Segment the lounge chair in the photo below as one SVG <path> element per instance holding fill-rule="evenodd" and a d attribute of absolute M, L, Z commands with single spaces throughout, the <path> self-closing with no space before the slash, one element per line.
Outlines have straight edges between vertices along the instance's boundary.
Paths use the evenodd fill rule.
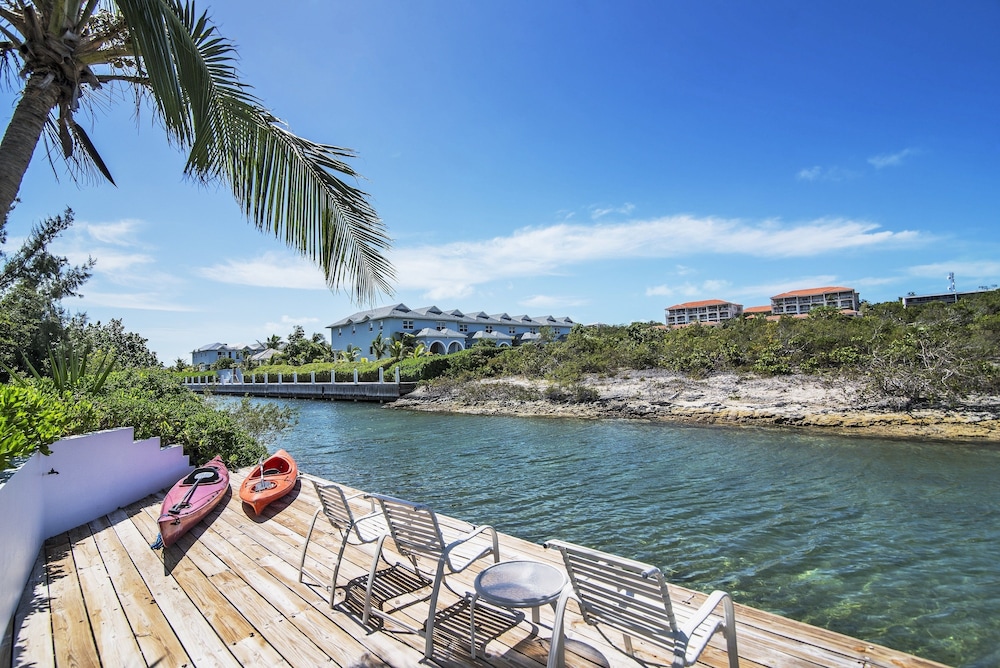
<path fill-rule="evenodd" d="M 570 581 L 557 604 L 555 623 L 547 668 L 563 668 L 565 646 L 564 615 L 570 597 L 578 602 L 583 618 L 588 624 L 613 628 L 623 633 L 626 653 L 634 658 L 633 636 L 673 652 L 673 668 L 682 668 L 694 664 L 716 632 L 722 632 L 725 637 L 730 668 L 739 667 L 733 603 L 729 595 L 721 591 L 714 591 L 697 611 L 674 610 L 663 574 L 654 566 L 559 540 L 549 540 L 545 546 L 560 551 Z M 723 617 L 714 614 L 721 603 L 723 610 Z"/>
<path fill-rule="evenodd" d="M 465 598 L 466 594 L 454 590 L 446 583 L 446 576 L 459 573 L 481 558 L 491 555 L 496 563 L 500 558 L 497 532 L 489 525 L 476 527 L 471 525 L 462 531 L 442 526 L 433 510 L 425 504 L 411 502 L 389 496 L 374 494 L 369 496 L 382 507 L 390 533 L 379 540 L 369 575 L 364 605 L 363 624 L 367 625 L 370 615 L 374 614 L 424 636 L 425 640 L 425 658 L 431 658 L 433 651 L 433 636 L 436 608 L 442 584 L 458 596 Z M 379 559 L 384 559 L 383 548 L 386 538 L 391 537 L 399 554 L 409 560 L 413 572 L 431 588 L 428 617 L 422 629 L 415 628 L 370 605 Z M 420 565 L 421 561 L 434 565 L 434 575 L 425 574 Z"/>
<path fill-rule="evenodd" d="M 319 581 L 317 577 L 305 571 L 306 554 L 313 531 L 320 514 L 324 514 L 335 529 L 340 533 L 341 542 L 331 580 L 330 605 L 334 606 L 339 571 L 345 550 L 348 544 L 359 545 L 373 543 L 388 532 L 383 512 L 375 506 L 374 501 L 369 501 L 370 508 L 367 514 L 356 518 L 350 502 L 363 496 L 363 492 L 348 496 L 340 486 L 332 483 L 323 484 L 312 481 L 321 504 L 314 515 L 302 549 L 299 572 L 299 581 L 304 582 L 304 574 L 310 575 L 314 580 Z"/>

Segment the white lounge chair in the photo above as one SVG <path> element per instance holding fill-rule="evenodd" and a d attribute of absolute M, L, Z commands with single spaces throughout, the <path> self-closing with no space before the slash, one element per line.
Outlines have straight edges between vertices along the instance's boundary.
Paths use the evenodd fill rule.
<path fill-rule="evenodd" d="M 626 654 L 635 657 L 631 637 L 636 637 L 673 652 L 673 668 L 682 668 L 694 664 L 715 632 L 722 632 L 726 640 L 730 668 L 739 667 L 733 603 L 729 595 L 721 591 L 714 591 L 697 611 L 673 610 L 666 582 L 660 570 L 651 565 L 558 540 L 550 540 L 544 545 L 561 552 L 570 582 L 557 603 L 555 623 L 547 668 L 563 668 L 565 647 L 564 618 L 567 602 L 571 597 L 578 602 L 584 620 L 589 624 L 610 627 L 624 633 Z M 721 603 L 723 610 L 722 618 L 714 613 Z"/>
<path fill-rule="evenodd" d="M 496 563 L 500 558 L 497 532 L 489 525 L 476 527 L 469 524 L 467 530 L 460 531 L 441 526 L 434 511 L 425 504 L 411 502 L 389 496 L 374 494 L 369 496 L 382 507 L 390 533 L 379 540 L 369 575 L 364 605 L 363 624 L 367 625 L 370 615 L 374 614 L 425 636 L 425 658 L 431 658 L 433 651 L 433 636 L 436 608 L 442 584 L 457 595 L 464 598 L 467 594 L 456 591 L 447 585 L 446 576 L 460 572 L 481 558 L 491 555 Z M 432 588 L 430 596 L 428 617 L 422 629 L 415 628 L 378 609 L 372 609 L 371 597 L 379 559 L 386 559 L 382 554 L 385 541 L 390 535 L 399 554 L 408 559 L 412 565 L 412 571 Z M 433 565 L 434 575 L 425 574 L 420 566 L 421 560 Z"/>
<path fill-rule="evenodd" d="M 348 496 L 341 487 L 333 483 L 322 484 L 312 481 L 321 504 L 314 515 L 302 549 L 299 572 L 299 581 L 304 582 L 303 574 L 307 574 L 318 582 L 319 578 L 305 570 L 306 555 L 311 537 L 320 513 L 324 514 L 335 529 L 340 533 L 341 543 L 334 568 L 330 588 L 330 606 L 334 606 L 339 571 L 347 544 L 359 545 L 373 543 L 389 532 L 381 509 L 376 508 L 374 501 L 370 500 L 368 513 L 356 518 L 350 501 L 365 495 L 361 493 Z"/>

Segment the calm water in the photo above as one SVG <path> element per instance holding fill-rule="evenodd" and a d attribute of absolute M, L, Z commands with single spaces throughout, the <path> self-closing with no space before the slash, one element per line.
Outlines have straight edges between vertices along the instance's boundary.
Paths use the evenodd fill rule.
<path fill-rule="evenodd" d="M 427 502 L 442 512 L 535 542 L 557 537 L 654 563 L 674 582 L 703 591 L 719 588 L 730 591 L 736 601 L 956 666 L 998 666 L 1000 658 L 1000 449 L 936 443 L 839 438 L 769 430 L 684 427 L 675 425 L 427 414 L 388 410 L 369 404 L 297 402 L 301 423 L 278 444 L 294 454 L 302 470 L 361 489 Z"/>

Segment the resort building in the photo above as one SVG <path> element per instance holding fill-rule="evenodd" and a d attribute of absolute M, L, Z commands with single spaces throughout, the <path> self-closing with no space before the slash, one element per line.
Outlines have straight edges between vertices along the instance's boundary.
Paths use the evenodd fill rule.
<path fill-rule="evenodd" d="M 346 350 L 349 346 L 359 348 L 365 356 L 373 356 L 372 342 L 379 336 L 387 342 L 404 335 L 411 335 L 429 351 L 434 354 L 445 354 L 463 350 L 482 340 L 491 340 L 501 347 L 541 340 L 543 328 L 547 328 L 554 340 L 565 337 L 575 323 L 568 317 L 541 316 L 532 318 L 526 315 L 510 316 L 505 313 L 489 315 L 484 312 L 466 313 L 456 309 L 444 311 L 434 306 L 412 309 L 402 303 L 353 314 L 329 325 L 331 346 L 335 350 Z"/>
<path fill-rule="evenodd" d="M 690 302 L 674 305 L 666 309 L 666 326 L 671 327 L 681 327 L 697 322 L 704 325 L 718 325 L 730 319 L 742 316 L 756 316 L 765 317 L 770 320 L 776 320 L 784 316 L 802 318 L 807 317 L 811 309 L 819 307 L 833 307 L 848 315 L 859 315 L 860 298 L 857 292 L 851 288 L 843 287 L 821 287 L 791 291 L 773 296 L 769 306 L 754 306 L 744 309 L 742 305 L 722 300 L 709 300 Z"/>
<path fill-rule="evenodd" d="M 697 322 L 701 324 L 718 324 L 742 314 L 743 310 L 742 305 L 720 300 L 705 300 L 674 305 L 666 309 L 666 325 L 670 327 L 678 327 L 688 325 Z"/>
<path fill-rule="evenodd" d="M 746 307 L 743 312 L 745 316 L 762 316 L 764 317 L 772 315 L 772 307 L 769 305 Z"/>
<path fill-rule="evenodd" d="M 959 292 L 955 291 L 933 294 L 918 295 L 911 293 L 904 297 L 899 298 L 904 307 L 933 302 L 954 303 L 965 297 L 980 294 L 996 289 L 995 286 L 992 288 L 983 288 L 978 290 Z"/>
<path fill-rule="evenodd" d="M 821 287 L 787 292 L 771 297 L 771 307 L 772 315 L 776 316 L 789 315 L 787 316 L 807 315 L 811 309 L 819 307 L 833 307 L 845 312 L 851 312 L 856 315 L 860 306 L 860 299 L 858 293 L 851 288 L 843 287 Z"/>
<path fill-rule="evenodd" d="M 209 368 L 222 358 L 233 359 L 241 363 L 247 358 L 264 351 L 267 347 L 260 343 L 247 345 L 243 344 L 231 345 L 220 343 L 211 343 L 192 351 L 192 366 L 204 369 Z"/>

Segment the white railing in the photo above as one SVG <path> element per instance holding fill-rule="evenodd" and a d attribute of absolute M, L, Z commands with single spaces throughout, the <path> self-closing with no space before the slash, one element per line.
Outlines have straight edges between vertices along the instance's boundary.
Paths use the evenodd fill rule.
<path fill-rule="evenodd" d="M 203 375 L 185 376 L 183 382 L 188 385 L 193 384 L 257 384 L 257 373 L 251 374 L 248 382 L 244 373 L 231 373 L 220 375 L 220 371 Z M 281 384 L 285 382 L 283 374 L 272 375 L 266 373 L 262 375 L 262 384 L 274 383 Z M 335 374 L 331 371 L 331 380 L 325 383 L 316 383 L 316 372 L 310 372 L 310 379 L 308 384 L 320 384 L 333 385 L 338 384 L 335 378 Z M 359 370 L 353 369 L 353 381 L 340 381 L 340 384 L 359 384 Z M 384 369 L 379 366 L 377 383 L 382 384 L 386 382 L 384 378 Z M 394 370 L 394 378 L 393 383 L 400 384 L 400 372 L 398 366 Z M 296 384 L 303 383 L 299 379 L 298 373 L 293 372 L 291 383 Z"/>
<path fill-rule="evenodd" d="M 122 428 L 63 439 L 49 446 L 52 452 L 48 457 L 35 453 L 4 482 L 0 484 L 0 623 L 6 628 L 14 614 L 39 552 L 45 540 L 172 485 L 193 469 L 180 446 L 160 447 L 159 437 L 135 442 L 132 428 Z"/>

